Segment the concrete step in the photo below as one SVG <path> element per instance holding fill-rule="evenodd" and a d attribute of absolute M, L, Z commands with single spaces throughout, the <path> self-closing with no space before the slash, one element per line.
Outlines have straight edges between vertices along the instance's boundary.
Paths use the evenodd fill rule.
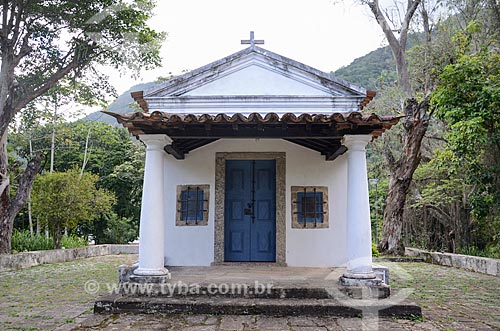
<path fill-rule="evenodd" d="M 123 295 L 136 296 L 181 297 L 211 297 L 234 298 L 265 299 L 342 299 L 346 297 L 359 299 L 368 298 L 373 298 L 380 299 L 389 297 L 391 293 L 390 286 L 383 284 L 369 287 L 341 286 L 334 285 L 329 287 L 297 286 L 281 286 L 270 284 L 251 283 L 211 284 L 190 284 L 179 282 L 172 282 L 160 284 L 143 284 L 132 282 L 126 282 L 119 285 L 119 293 Z"/>
<path fill-rule="evenodd" d="M 112 294 L 99 298 L 94 304 L 94 313 L 143 313 L 147 314 L 160 313 L 171 314 L 180 313 L 184 314 L 245 315 L 292 316 L 321 316 L 358 317 L 364 314 L 378 314 L 379 316 L 401 318 L 417 318 L 422 316 L 421 308 L 414 303 L 405 300 L 397 302 L 391 299 L 372 299 L 368 300 L 348 299 L 343 300 L 329 299 L 280 299 L 204 297 L 159 297 L 137 296 L 126 296 L 118 294 Z"/>

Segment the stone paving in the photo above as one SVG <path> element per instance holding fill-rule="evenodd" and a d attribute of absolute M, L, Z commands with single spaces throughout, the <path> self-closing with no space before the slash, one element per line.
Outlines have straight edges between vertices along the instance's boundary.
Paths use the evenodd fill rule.
<path fill-rule="evenodd" d="M 238 316 L 182 315 L 93 315 L 91 311 L 95 298 L 108 292 L 108 285 L 116 284 L 118 264 L 127 264 L 137 259 L 136 255 L 101 256 L 99 257 L 65 263 L 39 266 L 24 270 L 0 273 L 0 330 L 189 330 L 193 331 L 210 330 L 226 331 L 231 330 L 382 330 L 500 330 L 500 278 L 466 271 L 458 269 L 421 263 L 394 263 L 390 262 L 378 263 L 391 268 L 392 289 L 411 288 L 416 290 L 408 297 L 422 306 L 424 316 L 423 320 L 403 320 L 368 318 L 293 317 Z"/>

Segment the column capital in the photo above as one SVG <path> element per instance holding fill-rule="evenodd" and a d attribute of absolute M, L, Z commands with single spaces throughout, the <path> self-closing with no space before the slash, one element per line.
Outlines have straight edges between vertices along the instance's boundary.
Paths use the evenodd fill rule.
<path fill-rule="evenodd" d="M 346 146 L 349 150 L 364 150 L 365 147 L 373 138 L 371 134 L 364 134 L 360 135 L 344 135 L 342 142 L 342 144 Z"/>
<path fill-rule="evenodd" d="M 164 146 L 165 146 L 172 143 L 172 139 L 166 135 L 162 134 L 145 134 L 143 135 L 139 135 L 139 139 L 146 145 L 148 151 L 149 150 L 163 150 Z"/>

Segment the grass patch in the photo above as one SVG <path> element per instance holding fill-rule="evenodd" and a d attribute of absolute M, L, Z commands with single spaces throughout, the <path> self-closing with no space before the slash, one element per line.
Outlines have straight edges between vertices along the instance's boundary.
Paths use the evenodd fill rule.
<path fill-rule="evenodd" d="M 411 321 L 418 322 L 423 322 L 425 321 L 425 317 L 422 315 L 418 315 L 412 314 L 409 316 L 409 320 Z"/>

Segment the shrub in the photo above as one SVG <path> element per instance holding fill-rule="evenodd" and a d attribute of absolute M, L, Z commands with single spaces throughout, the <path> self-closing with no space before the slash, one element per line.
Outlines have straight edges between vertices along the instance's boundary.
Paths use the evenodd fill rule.
<path fill-rule="evenodd" d="M 73 235 L 69 235 L 69 236 L 64 235 L 62 238 L 62 246 L 65 248 L 74 248 L 87 246 L 88 244 L 87 240 L 84 238 Z"/>
<path fill-rule="evenodd" d="M 11 241 L 11 245 L 12 251 L 19 252 L 31 251 L 42 250 L 48 250 L 53 248 L 53 243 L 51 238 L 48 238 L 44 235 L 35 235 L 31 236 L 29 231 L 22 231 L 14 230 Z"/>
<path fill-rule="evenodd" d="M 54 248 L 52 238 L 47 238 L 44 234 L 36 235 L 31 236 L 29 230 L 21 231 L 14 229 L 11 242 L 11 249 L 13 253 L 18 252 L 22 252 L 42 250 L 49 250 Z M 70 235 L 68 236 L 63 236 L 62 241 L 63 247 L 68 248 L 73 248 L 87 246 L 87 241 L 83 238 L 78 237 L 74 235 Z"/>
<path fill-rule="evenodd" d="M 500 259 L 500 243 L 497 242 L 496 244 L 490 244 L 487 248 L 487 256 L 491 258 Z"/>

